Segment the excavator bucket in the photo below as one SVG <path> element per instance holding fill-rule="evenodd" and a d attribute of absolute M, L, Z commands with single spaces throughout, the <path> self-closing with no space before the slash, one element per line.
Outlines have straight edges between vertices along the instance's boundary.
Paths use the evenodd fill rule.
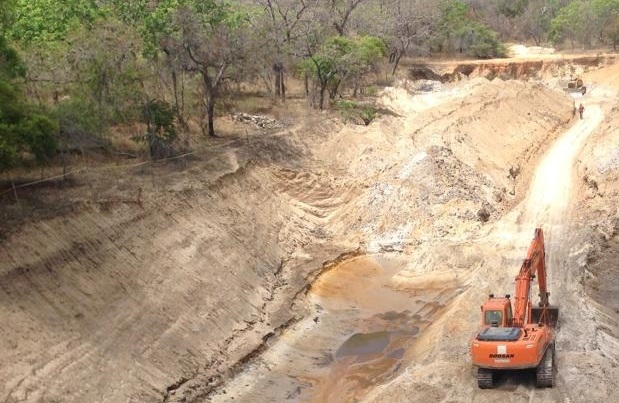
<path fill-rule="evenodd" d="M 554 306 L 550 305 L 546 307 L 534 307 L 531 312 L 532 314 L 531 323 L 541 323 L 549 325 L 554 327 L 557 324 L 559 315 L 559 308 Z"/>

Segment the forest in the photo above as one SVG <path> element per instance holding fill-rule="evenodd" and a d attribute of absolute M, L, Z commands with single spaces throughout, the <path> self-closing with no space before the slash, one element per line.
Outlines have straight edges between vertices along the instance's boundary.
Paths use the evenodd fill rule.
<path fill-rule="evenodd" d="M 506 56 L 506 43 L 514 42 L 535 45 L 551 45 L 561 49 L 615 49 L 619 40 L 619 0 L 204 0 L 0 0 L 0 172 L 7 172 L 16 167 L 34 167 L 57 163 L 65 154 L 104 144 L 111 129 L 138 123 L 141 130 L 131 138 L 143 146 L 145 157 L 156 159 L 176 155 L 181 135 L 193 130 L 208 138 L 218 136 L 214 118 L 227 112 L 222 99 L 240 92 L 243 84 L 275 102 L 286 102 L 290 78 L 304 83 L 304 95 L 311 107 L 323 110 L 367 92 L 379 68 L 395 76 L 404 59 L 412 57 L 493 58 Z"/>

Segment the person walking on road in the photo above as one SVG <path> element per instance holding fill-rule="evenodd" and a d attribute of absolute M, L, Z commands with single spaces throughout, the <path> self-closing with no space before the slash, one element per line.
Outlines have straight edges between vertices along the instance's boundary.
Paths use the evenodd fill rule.
<path fill-rule="evenodd" d="M 576 115 L 577 111 L 578 108 L 576 107 L 575 102 L 575 100 L 573 104 L 572 114 L 572 118 L 574 119 Z"/>
<path fill-rule="evenodd" d="M 578 109 L 579 113 L 580 119 L 583 119 L 584 107 L 581 102 Z"/>

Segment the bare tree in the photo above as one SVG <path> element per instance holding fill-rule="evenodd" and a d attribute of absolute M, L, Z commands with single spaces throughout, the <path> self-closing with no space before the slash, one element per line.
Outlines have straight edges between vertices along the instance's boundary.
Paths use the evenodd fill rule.
<path fill-rule="evenodd" d="M 389 61 L 393 64 L 392 75 L 396 72 L 402 57 L 408 54 L 411 49 L 416 48 L 419 52 L 424 49 L 427 42 L 432 36 L 440 17 L 440 11 L 436 6 L 436 2 L 431 0 L 378 0 L 371 2 L 365 3 L 358 8 L 351 25 L 351 29 L 380 37 L 384 39 L 389 48 Z"/>
<path fill-rule="evenodd" d="M 329 5 L 332 13 L 332 22 L 335 29 L 339 35 L 345 35 L 347 30 L 347 26 L 350 20 L 352 14 L 358 6 L 369 0 L 328 0 Z"/>
<path fill-rule="evenodd" d="M 270 36 L 273 41 L 273 45 L 275 49 L 275 57 L 271 64 L 274 77 L 274 87 L 276 96 L 286 99 L 286 82 L 285 77 L 286 69 L 284 61 L 294 51 L 296 42 L 300 31 L 297 30 L 299 26 L 305 23 L 310 11 L 318 4 L 318 0 L 259 0 L 264 4 L 266 13 L 268 17 L 270 25 Z"/>
<path fill-rule="evenodd" d="M 167 48 L 171 57 L 178 57 L 184 70 L 197 73 L 201 76 L 203 87 L 203 99 L 205 110 L 206 127 L 202 127 L 209 136 L 215 136 L 214 125 L 214 117 L 215 101 L 219 93 L 220 87 L 226 71 L 234 62 L 239 63 L 243 56 L 243 48 L 239 33 L 236 28 L 228 24 L 218 16 L 211 21 L 206 20 L 192 8 L 180 8 L 176 17 L 176 29 L 179 35 L 167 37 L 168 44 Z"/>
<path fill-rule="evenodd" d="M 411 45 L 416 45 L 420 47 L 432 34 L 433 25 L 439 18 L 439 13 L 435 6 L 424 0 L 395 0 L 387 10 L 390 20 L 387 35 L 391 47 L 390 62 L 393 63 L 392 74 L 395 74 L 401 59 L 408 52 Z"/>

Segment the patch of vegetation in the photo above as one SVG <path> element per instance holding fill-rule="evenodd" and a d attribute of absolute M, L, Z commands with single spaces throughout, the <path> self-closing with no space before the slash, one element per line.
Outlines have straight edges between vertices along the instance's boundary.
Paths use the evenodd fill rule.
<path fill-rule="evenodd" d="M 23 93 L 20 82 L 25 73 L 25 69 L 16 53 L 7 43 L 4 37 L 0 37 L 0 172 L 15 166 L 21 161 L 32 156 L 40 164 L 45 163 L 56 154 L 58 142 L 58 123 L 46 110 L 27 102 Z"/>
<path fill-rule="evenodd" d="M 335 107 L 340 113 L 345 123 L 351 121 L 360 124 L 362 123 L 367 126 L 377 117 L 378 113 L 377 109 L 373 106 L 366 104 L 360 104 L 356 102 L 348 100 L 343 100 L 336 102 Z"/>
<path fill-rule="evenodd" d="M 434 48 L 440 52 L 458 53 L 479 58 L 505 57 L 507 52 L 505 47 L 499 39 L 497 33 L 492 30 L 487 26 L 473 19 L 470 13 L 469 6 L 461 0 L 450 0 L 443 3 L 441 20 L 438 34 L 434 39 Z"/>
<path fill-rule="evenodd" d="M 326 39 L 319 52 L 302 61 L 298 67 L 299 72 L 313 79 L 318 99 L 317 106 L 322 110 L 325 106 L 325 96 L 328 91 L 330 100 L 335 100 L 341 89 L 346 86 L 353 88 L 356 92 L 363 80 L 370 72 L 375 71 L 377 64 L 381 58 L 385 56 L 387 48 L 384 42 L 379 38 L 368 36 L 349 38 L 334 36 Z"/>
<path fill-rule="evenodd" d="M 147 126 L 147 131 L 140 139 L 147 143 L 150 155 L 152 159 L 159 159 L 173 156 L 174 152 L 172 145 L 177 137 L 177 132 L 175 122 L 175 112 L 172 106 L 168 103 L 162 100 L 151 100 L 144 105 L 143 112 L 143 121 Z"/>

